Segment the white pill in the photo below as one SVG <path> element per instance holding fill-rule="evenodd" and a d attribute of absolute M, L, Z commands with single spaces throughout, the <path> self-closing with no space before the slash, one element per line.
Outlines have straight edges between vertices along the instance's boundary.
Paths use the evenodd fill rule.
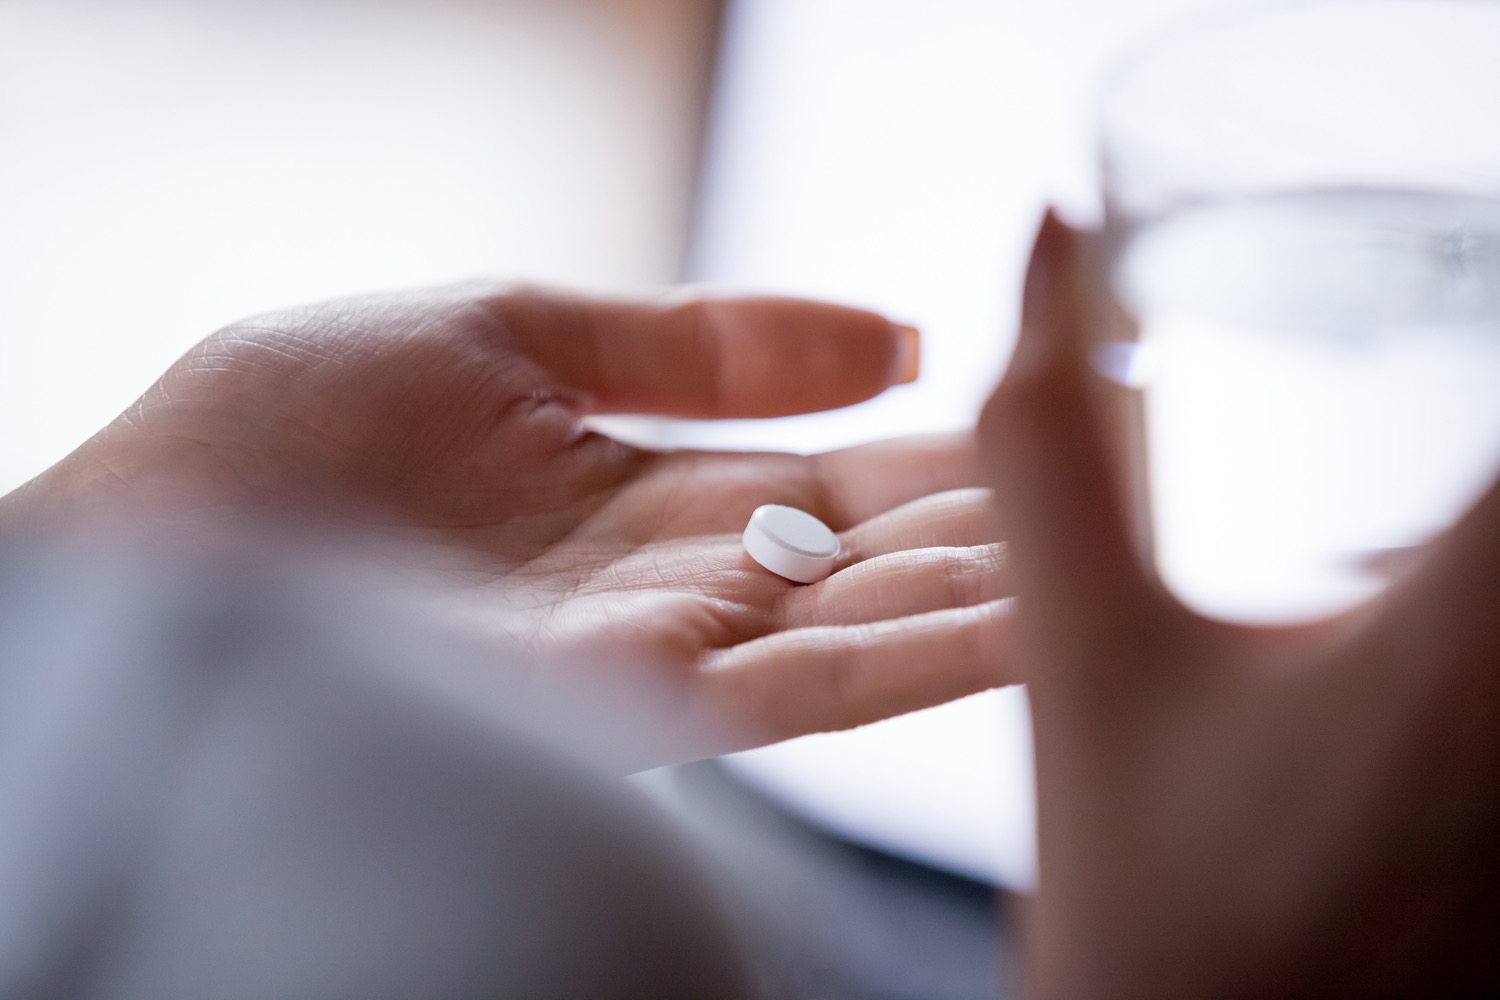
<path fill-rule="evenodd" d="M 799 509 L 780 505 L 763 505 L 753 512 L 743 534 L 743 547 L 755 561 L 773 573 L 800 583 L 816 583 L 829 575 L 840 552 L 840 544 L 836 535 L 819 519 Z"/>

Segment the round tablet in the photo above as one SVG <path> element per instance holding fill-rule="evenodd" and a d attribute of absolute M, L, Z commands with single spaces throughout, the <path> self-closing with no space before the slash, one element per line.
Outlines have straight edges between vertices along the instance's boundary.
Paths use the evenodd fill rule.
<path fill-rule="evenodd" d="M 753 512 L 743 534 L 743 547 L 755 561 L 773 573 L 800 583 L 814 583 L 826 578 L 832 571 L 841 548 L 836 534 L 819 519 L 799 509 L 781 505 L 763 505 Z"/>

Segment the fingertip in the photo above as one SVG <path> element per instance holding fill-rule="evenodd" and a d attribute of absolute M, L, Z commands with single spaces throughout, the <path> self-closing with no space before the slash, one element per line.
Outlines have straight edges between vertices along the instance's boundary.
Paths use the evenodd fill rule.
<path fill-rule="evenodd" d="M 1008 372 L 1019 374 L 1068 360 L 1078 354 L 1084 313 L 1093 295 L 1088 283 L 1085 256 L 1086 234 L 1067 226 L 1050 206 L 1043 216 L 1034 239 L 1023 286 L 1019 335 Z"/>
<path fill-rule="evenodd" d="M 921 332 L 916 326 L 892 323 L 892 327 L 896 338 L 896 345 L 891 384 L 898 385 L 914 383 L 919 378 L 921 366 Z"/>
<path fill-rule="evenodd" d="M 915 326 L 898 323 L 869 310 L 811 300 L 780 298 L 748 298 L 733 301 L 732 312 L 721 311 L 718 317 L 726 373 L 718 416 L 780 416 L 838 408 L 867 400 L 893 386 L 913 382 L 920 374 L 921 334 Z"/>

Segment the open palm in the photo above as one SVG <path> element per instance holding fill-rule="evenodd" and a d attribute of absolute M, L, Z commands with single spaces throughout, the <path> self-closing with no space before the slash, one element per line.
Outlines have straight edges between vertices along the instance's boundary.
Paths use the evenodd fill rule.
<path fill-rule="evenodd" d="M 442 541 L 437 605 L 475 628 L 574 660 L 644 666 L 672 698 L 688 755 L 716 752 L 821 730 L 849 727 L 1002 683 L 1006 609 L 1001 551 L 989 541 L 985 492 L 976 489 L 968 436 L 900 440 L 816 456 L 650 451 L 590 431 L 588 414 L 634 412 L 700 417 L 772 416 L 844 405 L 871 396 L 910 373 L 913 333 L 863 311 L 788 299 L 685 299 L 650 303 L 589 300 L 534 291 L 472 287 L 340 302 L 239 323 L 207 339 L 173 367 L 129 412 L 10 501 L 52 505 L 58 497 L 139 494 L 184 510 L 312 505 L 341 519 L 416 526 Z M 737 538 L 751 510 L 766 502 L 809 509 L 839 531 L 844 549 L 838 572 L 820 584 L 800 587 L 762 570 L 744 555 Z"/>

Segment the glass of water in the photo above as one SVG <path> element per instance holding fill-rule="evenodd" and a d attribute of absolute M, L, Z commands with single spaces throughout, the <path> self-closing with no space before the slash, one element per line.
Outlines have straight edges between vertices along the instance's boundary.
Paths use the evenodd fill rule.
<path fill-rule="evenodd" d="M 1096 357 L 1100 371 L 1140 392 L 1151 544 L 1163 580 L 1187 605 L 1218 618 L 1278 623 L 1316 617 L 1354 605 L 1378 591 L 1422 543 L 1456 519 L 1500 471 L 1500 4 L 1463 0 L 1371 0 L 1284 6 L 1196 26 L 1159 42 L 1116 72 L 1107 88 L 1101 125 L 1110 285 L 1123 323 Z"/>

